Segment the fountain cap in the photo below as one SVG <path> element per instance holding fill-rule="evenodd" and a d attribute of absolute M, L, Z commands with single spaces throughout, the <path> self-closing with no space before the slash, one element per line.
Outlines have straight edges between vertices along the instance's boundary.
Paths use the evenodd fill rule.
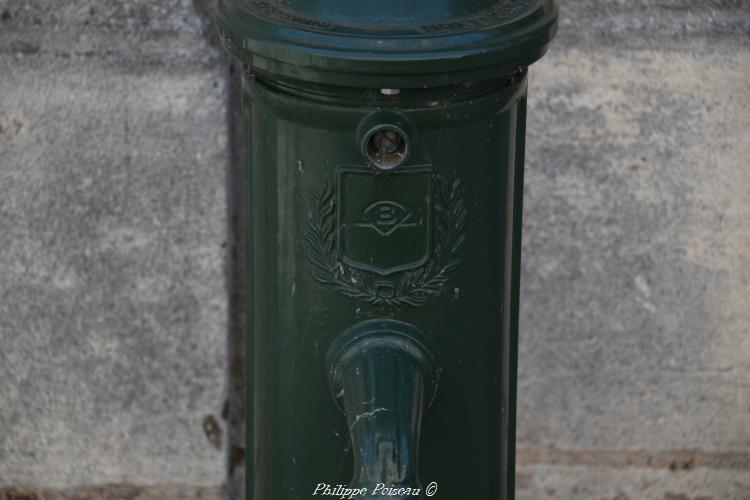
<path fill-rule="evenodd" d="M 347 0 L 217 0 L 216 25 L 227 49 L 255 72 L 277 78 L 340 86 L 396 89 L 445 86 L 494 79 L 512 74 L 526 67 L 542 56 L 557 30 L 558 0 Z"/>

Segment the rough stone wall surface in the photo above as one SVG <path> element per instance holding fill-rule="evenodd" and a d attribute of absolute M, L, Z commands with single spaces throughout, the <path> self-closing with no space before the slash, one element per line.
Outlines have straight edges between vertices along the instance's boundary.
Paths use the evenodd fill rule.
<path fill-rule="evenodd" d="M 675 500 L 750 500 L 750 151 L 750 3 L 742 1 L 677 2 L 639 1 L 562 1 L 560 35 L 545 58 L 531 69 L 524 224 L 518 427 L 519 446 L 518 499 Z"/>
<path fill-rule="evenodd" d="M 206 41 L 207 26 L 193 2 L 173 0 L 0 1 L 0 406 L 0 498 L 25 498 L 24 487 L 45 498 L 218 498 L 226 476 L 226 435 L 222 413 L 227 393 L 227 198 L 226 65 L 221 50 Z M 117 484 L 105 490 L 82 488 Z"/>

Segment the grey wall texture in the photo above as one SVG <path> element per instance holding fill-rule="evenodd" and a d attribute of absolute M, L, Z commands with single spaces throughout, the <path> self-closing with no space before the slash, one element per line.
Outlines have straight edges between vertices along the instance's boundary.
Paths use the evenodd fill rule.
<path fill-rule="evenodd" d="M 222 413 L 227 395 L 228 268 L 226 62 L 220 50 L 207 42 L 205 23 L 190 1 L 9 1 L 0 1 L 0 485 L 19 495 L 28 488 L 48 495 L 83 495 L 81 488 L 103 485 L 126 485 L 111 498 L 217 498 L 226 475 L 226 434 Z"/>
<path fill-rule="evenodd" d="M 242 253 L 239 218 L 241 203 L 236 79 L 211 30 L 208 1 L 164 0 L 0 0 L 0 499 L 225 499 L 242 497 Z M 562 0 L 560 33 L 547 56 L 531 69 L 525 198 L 518 429 L 518 500 L 750 500 L 750 67 L 750 3 L 743 0 Z"/>
<path fill-rule="evenodd" d="M 518 499 L 526 500 L 554 498 L 612 500 L 750 500 L 750 1 L 563 1 L 560 34 L 547 56 L 531 69 L 524 224 L 518 430 L 519 442 Z"/>

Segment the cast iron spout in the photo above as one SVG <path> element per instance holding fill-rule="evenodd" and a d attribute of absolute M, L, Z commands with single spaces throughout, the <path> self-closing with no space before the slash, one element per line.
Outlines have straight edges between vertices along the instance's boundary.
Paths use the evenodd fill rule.
<path fill-rule="evenodd" d="M 373 320 L 357 324 L 338 337 L 328 351 L 327 364 L 330 385 L 337 403 L 346 416 L 354 454 L 354 476 L 349 486 L 353 488 L 367 488 L 367 497 L 377 490 L 383 495 L 383 488 L 404 489 L 404 495 L 389 495 L 390 498 L 414 498 L 413 492 L 421 487 L 417 473 L 419 439 L 422 414 L 435 397 L 439 369 L 422 335 L 417 328 L 407 323 L 391 320 Z"/>

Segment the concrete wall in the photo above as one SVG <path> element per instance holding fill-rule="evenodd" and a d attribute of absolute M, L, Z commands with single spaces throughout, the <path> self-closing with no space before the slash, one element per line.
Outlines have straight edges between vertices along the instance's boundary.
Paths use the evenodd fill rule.
<path fill-rule="evenodd" d="M 240 497 L 242 474 L 241 248 L 237 243 L 239 202 L 236 84 L 206 22 L 209 1 L 152 0 L 0 1 L 0 493 L 19 500 L 26 491 L 48 499 L 178 499 Z M 746 1 L 563 0 L 560 35 L 545 59 L 532 68 L 527 162 L 519 394 L 518 500 L 750 500 L 750 178 L 750 7 Z"/>
<path fill-rule="evenodd" d="M 222 412 L 227 394 L 227 147 L 225 62 L 220 50 L 206 42 L 204 22 L 190 1 L 43 1 L 0 1 L 0 487 L 45 489 L 45 498 L 64 493 L 80 498 L 121 498 L 218 498 L 226 476 L 226 439 Z M 128 485 L 105 490 L 85 489 L 96 485 Z"/>
<path fill-rule="evenodd" d="M 545 59 L 531 69 L 525 212 L 519 393 L 519 500 L 570 499 L 623 500 L 750 500 L 750 110 L 750 2 L 588 1 L 563 1 L 560 35 Z"/>

